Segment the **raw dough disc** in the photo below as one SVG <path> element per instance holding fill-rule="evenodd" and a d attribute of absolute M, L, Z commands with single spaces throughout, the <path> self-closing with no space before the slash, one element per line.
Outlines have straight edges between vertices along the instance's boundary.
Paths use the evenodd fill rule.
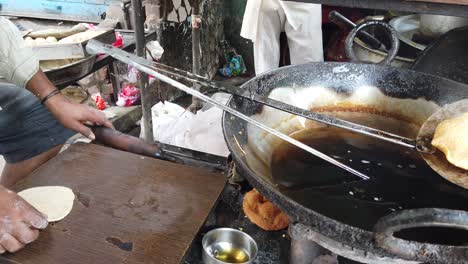
<path fill-rule="evenodd" d="M 59 221 L 66 217 L 71 211 L 72 209 L 75 196 L 72 190 L 66 187 L 58 186 L 46 186 L 42 187 L 36 187 L 24 190 L 18 193 L 19 197 L 20 196 L 39 211 L 47 216 L 47 221 L 52 222 Z"/>

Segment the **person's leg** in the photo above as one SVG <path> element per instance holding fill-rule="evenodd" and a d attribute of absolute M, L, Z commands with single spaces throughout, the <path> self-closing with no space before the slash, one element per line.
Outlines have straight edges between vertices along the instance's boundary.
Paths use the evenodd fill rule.
<path fill-rule="evenodd" d="M 25 177 L 45 162 L 57 154 L 61 147 L 69 137 L 76 133 L 63 127 L 41 103 L 27 90 L 11 85 L 2 84 L 0 88 L 0 154 L 4 156 L 6 164 L 0 178 L 0 183 L 10 187 Z"/>
<path fill-rule="evenodd" d="M 31 173 L 40 166 L 56 155 L 60 150 L 63 145 L 58 145 L 53 147 L 47 151 L 40 154 L 30 159 L 22 161 L 15 163 L 6 163 L 0 177 L 0 185 L 1 185 L 7 188 L 11 187 L 19 181 L 23 179 Z"/>
<path fill-rule="evenodd" d="M 258 25 L 251 25 L 254 26 L 258 26 L 257 36 L 254 42 L 254 51 L 255 71 L 257 75 L 278 68 L 280 59 L 280 34 L 283 29 L 285 18 L 284 14 L 278 2 L 280 0 L 263 0 L 261 9 L 262 8 L 260 16 L 258 20 Z"/>
<path fill-rule="evenodd" d="M 323 51 L 322 28 L 322 18 L 321 5 L 315 4 L 303 4 L 302 11 L 299 15 L 304 15 L 308 17 L 307 21 L 301 24 L 298 28 L 294 29 L 292 25 L 286 21 L 285 26 L 285 31 L 287 36 L 291 59 L 291 64 L 296 65 L 311 62 L 323 61 L 324 59 Z"/>

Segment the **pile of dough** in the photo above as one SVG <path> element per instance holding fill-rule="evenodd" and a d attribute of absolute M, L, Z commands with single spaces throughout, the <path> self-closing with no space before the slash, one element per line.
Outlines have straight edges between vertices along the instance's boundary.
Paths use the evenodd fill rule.
<path fill-rule="evenodd" d="M 463 169 L 468 170 L 468 113 L 465 113 L 455 118 L 446 120 L 440 123 L 437 127 L 431 144 L 437 148 L 445 154 L 448 161 L 452 164 L 458 167 Z"/>
<path fill-rule="evenodd" d="M 66 187 L 56 186 L 46 186 L 42 187 L 36 187 L 24 190 L 17 194 L 25 200 L 40 212 L 47 215 L 47 220 L 50 222 L 60 221 L 64 218 L 70 213 L 72 209 L 75 196 L 72 190 Z"/>
<path fill-rule="evenodd" d="M 76 25 L 71 28 L 63 29 L 62 28 L 58 29 L 47 29 L 36 31 L 34 31 L 28 34 L 29 37 L 36 38 L 42 38 L 53 37 L 57 39 L 61 39 L 77 33 L 82 32 L 87 30 L 87 27 L 83 24 L 81 23 Z"/>
<path fill-rule="evenodd" d="M 54 44 L 58 43 L 58 41 L 55 37 L 39 38 L 34 39 L 30 37 L 27 37 L 23 40 L 25 40 L 26 45 L 30 46 L 34 46 L 47 45 Z"/>
<path fill-rule="evenodd" d="M 288 217 L 279 209 L 264 197 L 255 189 L 254 189 L 246 194 L 243 201 L 243 209 L 245 213 L 249 220 L 261 228 L 268 231 L 274 231 L 283 229 L 289 226 L 289 222 Z"/>
<path fill-rule="evenodd" d="M 80 59 L 60 59 L 58 60 L 41 60 L 39 64 L 42 71 L 47 71 L 63 67 L 63 66 L 71 64 L 77 61 L 82 60 Z"/>
<path fill-rule="evenodd" d="M 106 32 L 105 30 L 88 30 L 86 31 L 77 33 L 63 38 L 59 40 L 57 40 L 57 38 L 53 36 L 49 36 L 45 38 L 41 37 L 38 37 L 34 39 L 29 36 L 28 36 L 24 39 L 27 45 L 30 46 L 35 46 L 55 44 L 59 43 L 61 44 L 65 44 L 80 43 L 89 40 L 102 34 Z"/>

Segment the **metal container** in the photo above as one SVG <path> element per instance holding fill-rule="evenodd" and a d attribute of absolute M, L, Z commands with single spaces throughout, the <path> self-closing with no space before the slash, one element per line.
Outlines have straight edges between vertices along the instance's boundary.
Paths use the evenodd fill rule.
<path fill-rule="evenodd" d="M 250 236 L 243 232 L 235 229 L 229 228 L 219 228 L 210 231 L 204 236 L 202 241 L 203 251 L 203 259 L 204 263 L 209 264 L 216 264 L 235 263 L 233 262 L 226 262 L 219 260 L 214 257 L 221 252 L 231 251 L 233 249 L 239 249 L 249 256 L 247 262 L 235 262 L 246 264 L 253 263 L 257 255 L 258 248 L 256 243 Z"/>
<path fill-rule="evenodd" d="M 449 31 L 456 28 L 462 27 L 468 25 L 468 19 L 459 17 L 448 16 L 438 15 L 433 15 L 423 14 L 420 18 L 420 32 L 427 36 L 436 38 Z"/>
<path fill-rule="evenodd" d="M 63 66 L 59 68 L 48 70 L 44 72 L 52 83 L 59 88 L 63 88 L 78 80 L 82 78 L 90 73 L 93 67 L 96 60 L 96 55 L 91 55 L 87 57 L 74 63 Z"/>
<path fill-rule="evenodd" d="M 63 88 L 81 79 L 87 75 L 90 74 L 97 59 L 96 55 L 89 55 L 84 51 L 84 47 L 88 41 L 84 41 L 78 44 L 82 46 L 85 58 L 70 64 L 65 65 L 61 67 L 44 71 L 44 72 L 52 83 L 59 89 Z M 116 40 L 115 35 L 115 31 L 112 29 L 107 29 L 107 31 L 100 35 L 93 38 L 107 44 L 111 44 Z"/>
<path fill-rule="evenodd" d="M 397 32 L 399 38 L 402 43 L 404 43 L 410 47 L 413 47 L 417 51 L 421 51 L 425 50 L 427 46 L 425 43 L 417 42 L 414 40 L 414 36 L 420 34 L 420 25 L 421 15 L 410 15 L 397 17 L 391 20 L 389 23 Z"/>
<path fill-rule="evenodd" d="M 397 56 L 400 44 L 397 33 L 391 26 L 384 22 L 375 20 L 369 20 L 360 24 L 350 32 L 345 42 L 345 48 L 347 57 L 352 61 L 357 62 L 373 63 L 377 64 L 390 65 L 396 67 L 409 68 L 414 61 L 413 59 L 401 57 Z M 372 49 L 359 39 L 355 38 L 359 32 L 365 28 L 376 26 L 381 28 L 391 37 L 392 47 L 388 52 L 385 52 L 380 50 Z"/>
<path fill-rule="evenodd" d="M 371 48 L 360 40 L 356 38 L 354 41 L 353 49 L 358 59 L 363 62 L 370 63 L 379 63 L 388 57 L 388 53 L 378 50 L 373 49 Z M 394 67 L 407 68 L 411 67 L 415 60 L 411 58 L 396 56 L 394 60 L 389 64 Z"/>

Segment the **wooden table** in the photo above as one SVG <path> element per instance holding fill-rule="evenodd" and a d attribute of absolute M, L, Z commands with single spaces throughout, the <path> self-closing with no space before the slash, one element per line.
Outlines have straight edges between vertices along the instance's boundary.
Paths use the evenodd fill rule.
<path fill-rule="evenodd" d="M 198 168 L 183 166 L 116 150 L 92 144 L 76 144 L 41 167 L 23 182 L 16 186 L 16 191 L 35 186 L 59 185 L 69 187 L 74 191 L 76 198 L 72 212 L 62 221 L 52 224 L 41 234 L 40 238 L 18 253 L 0 256 L 0 263 L 40 264 L 97 263 L 178 263 L 182 261 L 194 238 L 218 199 L 224 187 L 226 180 L 223 175 L 210 173 Z"/>

